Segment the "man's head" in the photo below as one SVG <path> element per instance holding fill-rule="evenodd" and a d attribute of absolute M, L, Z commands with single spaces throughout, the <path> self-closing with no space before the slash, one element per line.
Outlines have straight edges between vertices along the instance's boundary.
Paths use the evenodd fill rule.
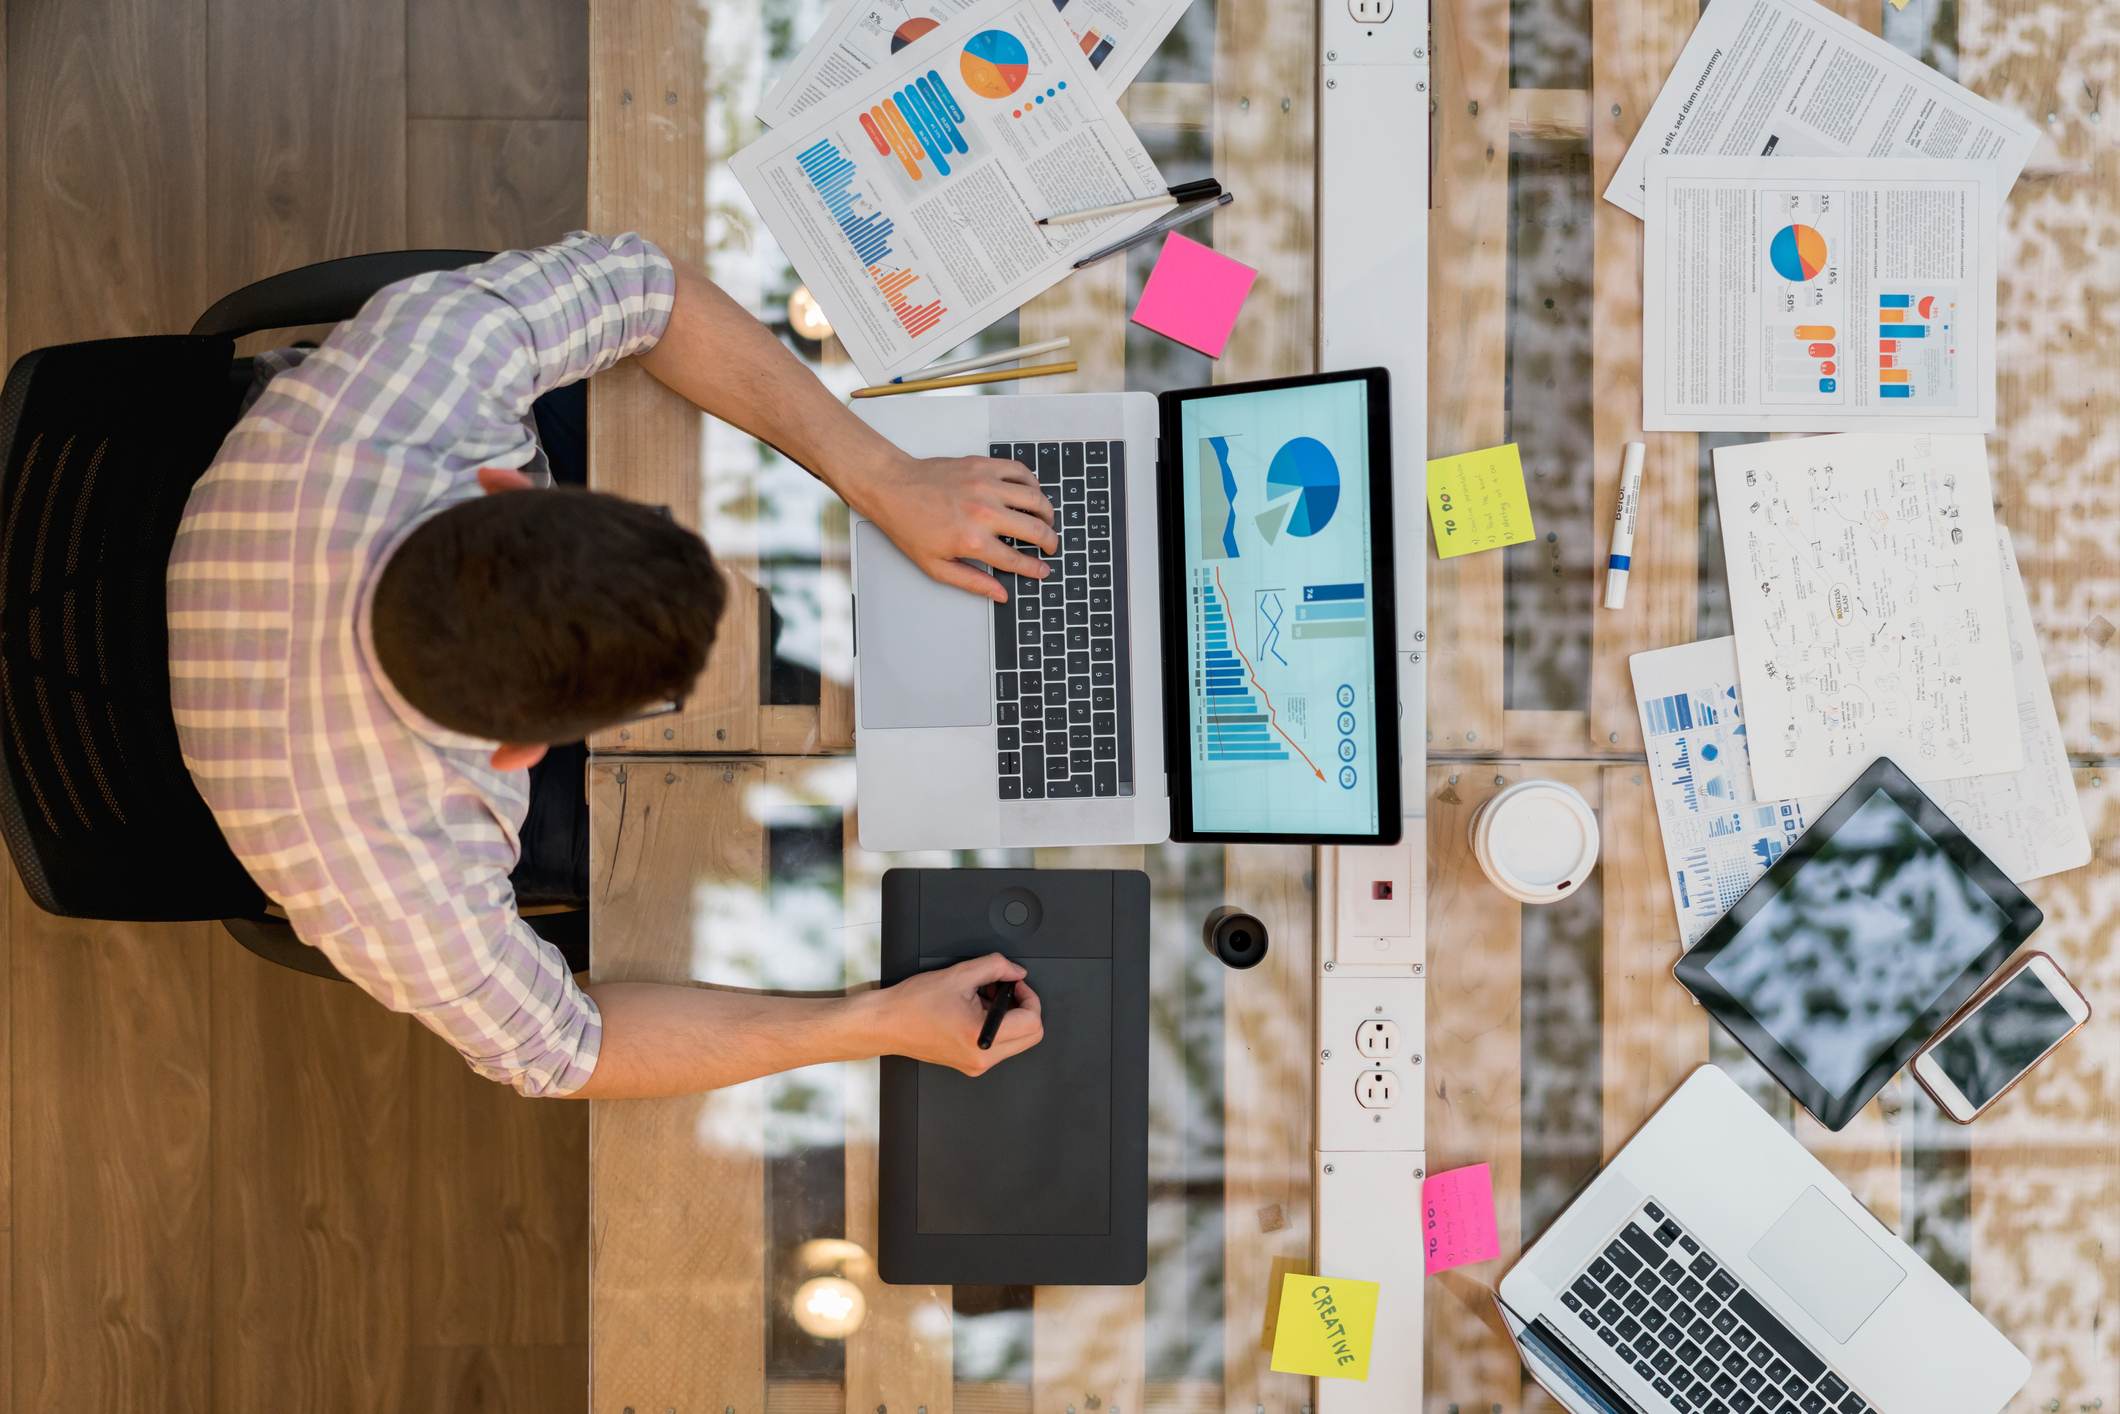
<path fill-rule="evenodd" d="M 700 537 L 642 506 L 609 495 L 561 489 L 486 496 L 440 512 L 405 540 L 386 565 L 373 602 L 372 629 L 379 665 L 410 704 L 445 728 L 518 746 L 567 742 L 687 692 L 704 665 L 723 607 L 725 586 Z M 518 474 L 481 473 L 490 491 L 525 484 Z"/>

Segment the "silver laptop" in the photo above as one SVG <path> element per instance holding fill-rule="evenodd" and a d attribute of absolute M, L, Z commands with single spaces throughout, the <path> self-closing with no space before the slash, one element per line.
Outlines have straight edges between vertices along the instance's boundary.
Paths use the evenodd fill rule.
<path fill-rule="evenodd" d="M 1994 1414 L 2028 1379 L 2029 1362 L 1961 1296 L 1867 1211 L 1837 1179 L 1718 1068 L 1699 1068 L 1504 1277 L 1497 1302 L 1527 1366 L 1549 1392 L 1576 1414 L 1869 1414 Z"/>
<path fill-rule="evenodd" d="M 860 416 L 915 457 L 985 454 L 1016 460 L 1035 470 L 1058 515 L 1061 552 L 1044 582 L 1002 575 L 1011 602 L 1001 606 L 929 579 L 869 520 L 853 519 L 858 818 L 861 843 L 874 850 L 1151 843 L 1169 836 L 1170 810 L 1164 770 L 1157 534 L 1158 403 L 1151 393 L 881 399 L 855 405 Z"/>

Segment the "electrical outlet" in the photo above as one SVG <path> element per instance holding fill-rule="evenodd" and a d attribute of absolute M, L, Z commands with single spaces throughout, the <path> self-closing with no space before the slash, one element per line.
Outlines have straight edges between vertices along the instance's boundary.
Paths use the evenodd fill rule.
<path fill-rule="evenodd" d="M 1393 1108 L 1397 1101 L 1396 1079 L 1392 1072 L 1381 1069 L 1373 1069 L 1364 1072 L 1357 1080 L 1357 1100 L 1364 1109 L 1381 1110 Z"/>
<path fill-rule="evenodd" d="M 1349 0 L 1349 13 L 1360 24 L 1378 24 L 1390 19 L 1394 9 L 1394 0 Z"/>
<path fill-rule="evenodd" d="M 1395 1059 L 1403 1052 L 1400 1030 L 1394 1021 L 1386 1019 L 1365 1020 L 1358 1029 L 1356 1042 L 1358 1051 L 1362 1057 L 1377 1060 Z"/>

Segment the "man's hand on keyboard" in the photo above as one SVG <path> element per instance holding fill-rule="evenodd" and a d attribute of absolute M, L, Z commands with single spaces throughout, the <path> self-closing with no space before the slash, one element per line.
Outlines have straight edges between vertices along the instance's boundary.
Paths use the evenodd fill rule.
<path fill-rule="evenodd" d="M 863 994 L 872 1011 L 868 1023 L 879 1029 L 875 1051 L 947 1066 L 975 1077 L 1005 1059 L 1037 1045 L 1043 1036 L 1041 1002 L 1024 979 L 1026 971 L 997 952 L 941 970 L 922 973 L 881 991 Z M 994 982 L 1015 982 L 1016 1005 L 1005 1016 L 989 1050 L 978 1049 L 977 1039 L 987 1014 L 978 989 Z"/>
<path fill-rule="evenodd" d="M 1050 554 L 1058 551 L 1053 508 L 1032 471 L 1018 463 L 983 456 L 919 459 L 902 456 L 838 488 L 854 508 L 878 524 L 898 547 L 929 577 L 999 602 L 1007 602 L 1007 592 L 993 577 L 961 562 L 969 558 L 1000 570 L 1042 579 L 1049 571 L 1040 559 L 1006 545 L 1002 537 L 1036 543 Z"/>

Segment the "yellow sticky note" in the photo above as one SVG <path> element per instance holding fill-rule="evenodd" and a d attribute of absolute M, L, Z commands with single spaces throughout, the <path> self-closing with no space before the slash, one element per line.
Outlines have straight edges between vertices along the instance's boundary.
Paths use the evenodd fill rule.
<path fill-rule="evenodd" d="M 1285 1275 L 1270 1367 L 1276 1372 L 1367 1381 L 1380 1287 L 1378 1283 L 1344 1278 L 1327 1278 L 1291 1273 Z"/>
<path fill-rule="evenodd" d="M 1535 537 L 1521 462 L 1516 444 L 1507 445 L 1427 462 L 1428 492 L 1432 526 L 1440 557 L 1446 558 L 1528 541 Z"/>

